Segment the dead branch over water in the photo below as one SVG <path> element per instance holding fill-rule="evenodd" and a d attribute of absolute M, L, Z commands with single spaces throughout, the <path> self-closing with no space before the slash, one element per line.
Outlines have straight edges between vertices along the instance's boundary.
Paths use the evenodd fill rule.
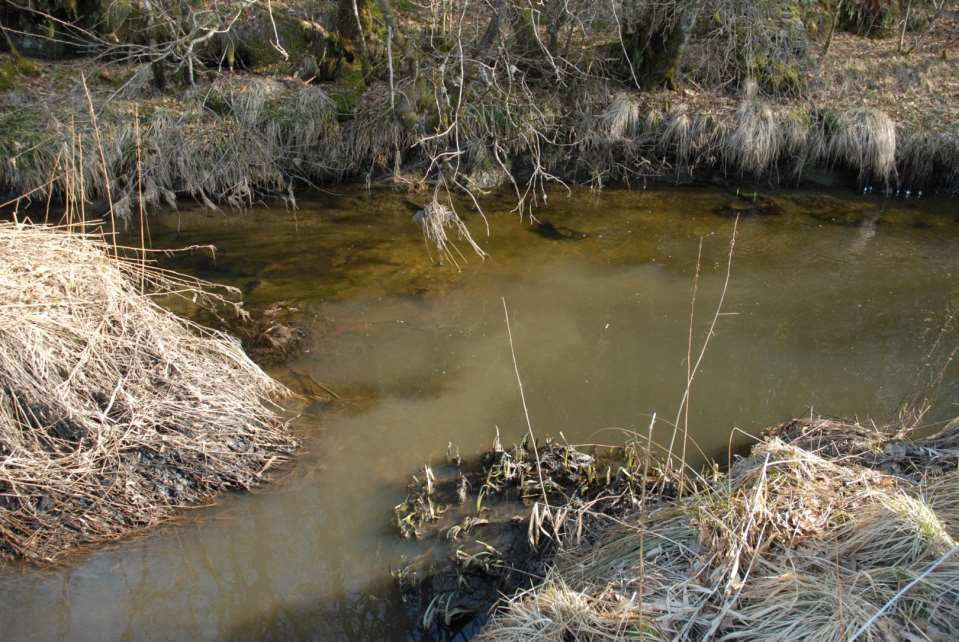
<path fill-rule="evenodd" d="M 247 358 L 235 339 L 184 320 L 156 304 L 156 297 L 179 297 L 192 302 L 227 302 L 201 282 L 148 266 L 141 258 L 114 258 L 112 246 L 102 236 L 16 223 L 0 223 L 0 557 L 50 560 L 79 545 L 112 539 L 159 522 L 177 507 L 194 503 L 226 488 L 249 488 L 295 446 L 273 401 L 287 393 Z"/>

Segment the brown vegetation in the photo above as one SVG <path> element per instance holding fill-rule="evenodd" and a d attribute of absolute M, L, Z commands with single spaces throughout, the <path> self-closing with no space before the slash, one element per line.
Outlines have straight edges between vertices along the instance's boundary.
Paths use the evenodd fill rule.
<path fill-rule="evenodd" d="M 542 452 L 549 459 L 553 493 L 573 492 L 567 503 L 550 494 L 551 512 L 562 521 L 543 520 L 535 478 L 525 458 L 486 455 L 490 462 L 507 462 L 521 494 L 538 504 L 525 512 L 523 533 L 568 543 L 564 550 L 541 544 L 537 554 L 553 559 L 542 581 L 502 602 L 479 640 L 608 640 L 713 639 L 881 640 L 909 638 L 954 639 L 959 633 L 959 573 L 956 468 L 959 464 L 959 428 L 955 421 L 939 433 L 917 441 L 904 441 L 903 434 L 865 425 L 822 418 L 795 420 L 772 429 L 747 457 L 736 460 L 727 473 L 700 480 L 678 497 L 673 486 L 651 483 L 666 468 L 626 465 L 605 477 L 594 459 L 567 447 L 546 446 Z M 486 574 L 501 578 L 536 567 L 529 549 L 521 560 L 508 557 L 508 545 L 485 548 Z M 496 526 L 481 513 L 463 521 L 469 527 L 449 530 L 456 540 L 468 531 L 480 543 L 496 536 Z M 449 581 L 429 604 L 431 620 L 443 620 L 445 606 L 465 604 Z M 487 486 L 501 477 L 501 467 L 486 467 Z M 457 573 L 472 579 L 478 570 L 459 564 Z M 418 587 L 430 578 L 418 577 Z"/>
<path fill-rule="evenodd" d="M 894 190 L 959 190 L 957 139 L 956 7 L 940 0 L 910 1 L 908 11 L 892 14 L 896 32 L 882 38 L 869 26 L 891 3 L 728 2 L 569 2 L 540 5 L 514 0 L 478 4 L 361 2 L 236 2 L 191 5 L 186 22 L 171 3 L 130 3 L 126 14 L 104 11 L 96 0 L 73 9 L 52 0 L 30 9 L 5 7 L 9 56 L 2 66 L 7 90 L 0 98 L 0 189 L 81 204 L 104 196 L 109 181 L 120 216 L 135 209 L 140 190 L 147 205 L 171 204 L 182 194 L 210 205 L 248 206 L 259 195 L 279 196 L 294 205 L 293 187 L 359 177 L 434 192 L 423 201 L 451 202 L 448 192 L 472 193 L 497 187 L 513 188 L 520 210 L 537 202 L 547 185 L 579 180 L 594 185 L 704 176 L 796 183 L 813 176 L 812 169 L 840 167 L 853 181 Z M 96 59 L 24 65 L 22 52 L 40 51 L 50 30 L 56 43 Z M 102 136 L 105 162 L 101 164 L 87 105 L 75 76 L 86 71 Z M 137 116 L 143 133 L 143 185 L 138 191 L 130 146 Z"/>
<path fill-rule="evenodd" d="M 295 446 L 273 400 L 287 393 L 247 358 L 236 340 L 181 319 L 156 303 L 157 296 L 215 305 L 227 302 L 203 283 L 154 268 L 144 258 L 124 259 L 102 236 L 16 223 L 0 223 L 0 557 L 50 560 L 79 545 L 103 541 L 158 523 L 177 507 L 194 503 L 224 489 L 251 487 Z"/>

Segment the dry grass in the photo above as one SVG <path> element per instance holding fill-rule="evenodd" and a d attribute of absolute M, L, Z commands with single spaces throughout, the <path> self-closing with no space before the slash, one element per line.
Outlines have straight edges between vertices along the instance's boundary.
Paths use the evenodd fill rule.
<path fill-rule="evenodd" d="M 695 149 L 696 135 L 695 119 L 690 115 L 688 107 L 684 104 L 679 104 L 670 111 L 665 119 L 660 141 L 660 148 L 672 152 L 679 164 L 686 165 L 691 161 Z"/>
<path fill-rule="evenodd" d="M 945 11 L 931 31 L 915 41 L 916 33 L 907 33 L 906 44 L 907 53 L 898 52 L 898 34 L 888 38 L 869 38 L 846 33 L 836 33 L 828 56 L 822 60 L 817 80 L 816 97 L 819 103 L 838 109 L 851 109 L 864 104 L 881 109 L 898 122 L 918 129 L 935 130 L 959 120 L 959 103 L 954 99 L 959 91 L 959 58 L 956 54 L 959 13 L 954 5 Z M 921 3 L 913 3 L 914 12 Z"/>
<path fill-rule="evenodd" d="M 95 87 L 92 102 L 97 115 L 97 129 L 93 125 L 85 102 L 72 86 L 61 90 L 54 100 L 33 90 L 17 90 L 0 97 L 0 150 L 6 158 L 0 166 L 0 189 L 15 194 L 32 193 L 41 202 L 51 195 L 70 209 L 72 204 L 106 197 L 108 178 L 117 217 L 129 221 L 138 201 L 134 157 L 135 106 L 139 107 L 142 142 L 142 194 L 145 207 L 175 206 L 178 195 L 187 195 L 211 207 L 220 202 L 236 209 L 249 206 L 257 194 L 287 195 L 293 181 L 335 177 L 354 167 L 348 158 L 330 158 L 331 146 L 321 144 L 341 137 L 334 102 L 318 87 L 237 74 L 221 77 L 209 85 L 183 92 L 175 101 L 137 96 L 127 100 Z M 38 101 L 51 106 L 41 112 L 34 108 Z M 103 141 L 101 162 L 96 132 Z"/>
<path fill-rule="evenodd" d="M 508 80 L 464 59 L 467 83 L 452 95 L 442 73 L 424 82 L 440 59 L 430 60 L 412 78 L 400 71 L 393 87 L 385 79 L 312 85 L 294 79 L 227 72 L 176 94 L 151 90 L 148 67 L 118 64 L 89 70 L 89 61 L 39 63 L 40 77 L 20 78 L 0 100 L 0 190 L 75 208 L 106 195 L 108 175 L 116 215 L 128 218 L 138 207 L 132 148 L 134 105 L 140 108 L 143 137 L 142 198 L 147 206 L 172 205 L 185 194 L 209 206 L 246 207 L 264 194 L 293 202 L 293 187 L 347 179 L 393 177 L 394 184 L 484 190 L 513 185 L 520 211 L 550 182 L 581 181 L 596 187 L 616 183 L 645 184 L 648 178 L 726 173 L 731 181 L 744 177 L 771 182 L 818 177 L 808 170 L 838 165 L 856 174 L 860 183 L 906 192 L 959 191 L 959 134 L 956 129 L 959 57 L 954 54 L 959 13 L 948 7 L 929 33 L 908 31 L 906 50 L 898 51 L 898 36 L 876 40 L 838 32 L 828 54 L 813 65 L 810 56 L 814 46 L 796 21 L 768 15 L 769 7 L 724 7 L 712 20 L 727 24 L 691 49 L 692 57 L 714 56 L 683 73 L 689 81 L 679 92 L 633 91 L 633 84 L 614 81 L 601 66 L 582 76 L 549 73 Z M 105 163 L 101 163 L 82 96 L 74 78 L 87 71 L 101 133 Z M 754 29 L 768 17 L 784 29 Z M 750 77 L 758 78 L 767 95 L 755 93 Z M 122 88 L 100 76 L 129 79 Z M 739 102 L 742 85 L 748 85 L 746 100 Z M 741 46 L 755 55 L 734 55 Z M 605 49 L 589 46 L 580 55 Z"/>
<path fill-rule="evenodd" d="M 694 495 L 645 511 L 638 511 L 592 535 L 582 546 L 560 553 L 546 581 L 504 603 L 479 638 L 483 640 L 816 640 L 956 639 L 959 634 L 959 559 L 955 540 L 957 495 L 955 470 L 922 484 L 917 477 L 893 476 L 863 465 L 867 462 L 881 468 L 897 453 L 898 440 L 885 431 L 879 440 L 875 429 L 833 421 L 810 421 L 787 424 L 756 447 L 710 487 Z M 954 428 L 919 444 L 911 453 L 925 452 L 940 462 L 951 452 L 953 468 L 959 463 L 952 448 Z M 846 458 L 833 449 L 840 444 L 858 444 L 858 453 Z"/>
<path fill-rule="evenodd" d="M 248 488 L 295 446 L 272 400 L 287 393 L 246 357 L 236 340 L 179 318 L 156 303 L 157 296 L 180 297 L 202 303 L 225 299 L 205 292 L 205 284 L 150 267 L 140 260 L 116 259 L 105 238 L 32 225 L 0 222 L 0 556 L 48 561 L 75 546 L 111 539 L 157 523 L 178 506 L 193 503 L 226 488 Z"/>
<path fill-rule="evenodd" d="M 642 122 L 641 106 L 635 97 L 626 92 L 619 92 L 613 98 L 603 115 L 603 119 L 606 126 L 609 139 L 615 141 L 633 138 L 638 132 Z"/>
<path fill-rule="evenodd" d="M 433 246 L 437 253 L 436 259 L 441 265 L 447 261 L 456 267 L 460 268 L 460 261 L 465 262 L 466 258 L 448 235 L 452 232 L 457 239 L 463 241 L 481 258 L 485 257 L 486 253 L 473 239 L 466 225 L 451 206 L 441 203 L 435 198 L 413 216 L 414 223 L 420 227 L 428 247 Z"/>
<path fill-rule="evenodd" d="M 890 117 L 880 110 L 872 108 L 856 108 L 843 113 L 840 117 L 830 142 L 830 155 L 836 161 L 845 165 L 858 172 L 860 182 L 865 184 L 871 181 L 880 182 L 886 186 L 895 185 L 896 179 L 896 126 Z"/>
<path fill-rule="evenodd" d="M 726 158 L 742 172 L 751 174 L 758 177 L 768 172 L 779 159 L 784 142 L 784 135 L 779 121 L 770 107 L 754 96 L 748 96 L 736 111 L 736 125 L 726 141 Z M 798 140 L 793 142 L 794 147 L 799 144 Z"/>

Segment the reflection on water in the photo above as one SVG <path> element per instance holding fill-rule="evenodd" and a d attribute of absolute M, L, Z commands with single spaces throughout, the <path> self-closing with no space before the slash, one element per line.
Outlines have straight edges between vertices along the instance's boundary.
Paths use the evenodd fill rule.
<path fill-rule="evenodd" d="M 718 190 L 685 190 L 556 197 L 538 215 L 550 225 L 532 231 L 493 199 L 488 206 L 494 237 L 480 239 L 492 258 L 467 264 L 462 273 L 431 265 L 402 196 L 353 192 L 314 201 L 296 213 L 261 209 L 237 216 L 188 211 L 152 221 L 153 245 L 169 247 L 214 242 L 220 249 L 215 259 L 199 253 L 174 260 L 178 268 L 241 287 L 253 308 L 284 300 L 296 305 L 315 334 L 308 350 L 285 366 L 311 375 L 343 396 L 341 403 L 307 406 L 297 424 L 307 448 L 281 480 L 256 494 L 225 497 L 216 507 L 189 511 L 182 522 L 84 558 L 61 570 L 0 570 L 0 630 L 10 640 L 299 640 L 387 640 L 415 638 L 416 628 L 391 590 L 390 566 L 417 547 L 395 537 L 389 520 L 410 472 L 427 460 L 440 461 L 450 440 L 468 454 L 488 445 L 497 427 L 508 442 L 525 431 L 499 301 L 506 299 L 534 427 L 539 435 L 563 433 L 570 441 L 616 443 L 624 430 L 645 430 L 652 412 L 671 418 L 683 390 L 690 289 L 700 236 L 704 241 L 696 326 L 700 338 L 709 322 L 722 285 L 731 221 L 721 215 L 737 197 Z M 953 203 L 914 204 L 814 193 L 785 194 L 755 211 L 776 213 L 742 219 L 727 304 L 693 392 L 690 425 L 695 442 L 709 455 L 724 453 L 733 426 L 751 432 L 808 410 L 883 418 L 908 394 L 946 306 L 956 301 L 959 227 L 951 218 Z M 947 389 L 937 419 L 956 412 L 959 390 Z M 660 439 L 669 440 L 668 426 L 660 425 Z"/>

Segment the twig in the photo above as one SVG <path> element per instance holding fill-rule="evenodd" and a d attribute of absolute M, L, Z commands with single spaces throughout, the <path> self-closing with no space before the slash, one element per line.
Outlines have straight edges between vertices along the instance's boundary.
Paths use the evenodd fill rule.
<path fill-rule="evenodd" d="M 959 546 L 954 546 L 933 563 L 922 573 L 897 592 L 891 599 L 861 626 L 856 631 L 849 639 L 848 642 L 854 642 L 886 611 L 897 601 L 917 584 L 923 580 L 944 562 L 956 552 Z"/>
<path fill-rule="evenodd" d="M 687 355 L 686 361 L 687 365 L 687 381 L 691 380 L 693 334 L 696 296 L 698 291 L 698 285 L 701 266 L 701 259 L 703 243 L 703 237 L 701 236 L 699 242 L 696 267 L 693 283 L 690 304 L 690 312 L 688 332 Z M 679 486 L 679 496 L 683 495 L 685 480 L 685 470 L 688 435 L 688 423 L 690 402 L 688 398 L 684 406 L 683 429 L 683 441 L 680 465 L 681 469 L 681 474 Z"/>
<path fill-rule="evenodd" d="M 91 95 L 85 79 L 85 75 L 81 71 L 81 83 L 84 90 L 91 119 L 94 134 L 94 138 L 98 148 L 99 155 L 106 196 L 111 227 L 111 236 L 113 243 L 114 257 L 118 257 L 116 245 L 116 230 L 114 210 L 111 188 L 111 182 L 96 116 Z"/>
<path fill-rule="evenodd" d="M 739 220 L 738 214 L 733 225 L 728 254 L 725 278 L 720 298 L 697 359 L 687 379 L 686 387 L 674 423 L 674 431 L 669 448 L 666 462 L 667 470 L 672 467 L 673 448 L 676 435 L 676 430 L 685 407 L 688 403 L 692 384 L 702 362 L 722 311 L 729 285 Z"/>
<path fill-rule="evenodd" d="M 541 462 L 536 441 L 525 397 L 524 387 L 521 378 L 516 357 L 511 329 L 507 304 L 505 297 L 502 297 L 502 302 L 509 343 L 514 369 L 529 435 L 535 456 L 537 467 L 537 472 L 545 506 L 548 512 L 550 508 L 543 476 Z"/>

